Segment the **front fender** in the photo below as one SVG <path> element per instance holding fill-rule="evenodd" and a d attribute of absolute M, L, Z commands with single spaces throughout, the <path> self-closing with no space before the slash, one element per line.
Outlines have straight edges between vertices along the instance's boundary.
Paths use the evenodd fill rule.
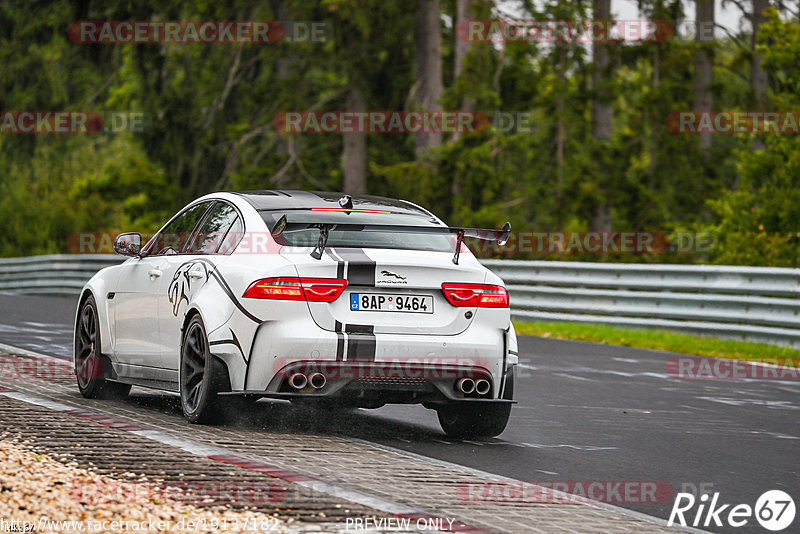
<path fill-rule="evenodd" d="M 81 296 L 78 303 L 73 324 L 74 329 L 73 336 L 73 347 L 75 341 L 74 337 L 76 333 L 80 310 L 85 299 L 90 293 L 94 298 L 97 307 L 100 337 L 101 354 L 114 356 L 113 345 L 113 332 L 111 324 L 113 313 L 112 305 L 114 299 L 109 299 L 109 294 L 116 292 L 121 272 L 120 265 L 103 268 L 99 271 L 86 283 L 81 291 Z"/>

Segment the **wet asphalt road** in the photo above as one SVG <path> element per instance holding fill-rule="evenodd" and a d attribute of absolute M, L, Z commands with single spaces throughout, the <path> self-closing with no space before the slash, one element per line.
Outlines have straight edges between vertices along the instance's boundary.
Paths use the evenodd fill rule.
<path fill-rule="evenodd" d="M 670 484 L 677 491 L 720 492 L 719 504 L 754 504 L 761 493 L 771 489 L 785 490 L 800 506 L 800 381 L 677 380 L 668 377 L 664 367 L 671 353 L 520 336 L 520 366 L 515 387 L 517 400 L 508 429 L 497 439 L 474 442 L 449 442 L 439 428 L 435 413 L 418 406 L 389 406 L 376 410 L 357 410 L 313 430 L 346 435 L 524 481 L 658 481 Z M 0 295 L 0 342 L 56 356 L 71 356 L 71 329 L 75 306 L 71 299 Z M 619 506 L 666 519 L 675 498 L 659 503 L 624 503 Z M 767 532 L 752 518 L 746 527 L 708 529 L 723 532 Z M 798 532 L 799 518 L 784 532 Z M 695 506 L 687 517 L 694 519 Z M 289 432 L 303 429 L 287 427 Z"/>

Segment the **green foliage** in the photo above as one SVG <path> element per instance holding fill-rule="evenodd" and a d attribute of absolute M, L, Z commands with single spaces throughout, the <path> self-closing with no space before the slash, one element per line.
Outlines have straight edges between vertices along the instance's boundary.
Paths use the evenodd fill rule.
<path fill-rule="evenodd" d="M 735 190 L 708 201 L 715 215 L 714 222 L 707 227 L 719 235 L 719 244 L 712 261 L 725 264 L 763 265 L 797 267 L 800 263 L 800 136 L 791 133 L 779 134 L 760 134 L 764 150 L 751 149 L 749 136 L 743 136 L 742 148 L 736 152 L 736 171 L 741 180 Z M 800 26 L 797 22 L 782 20 L 773 8 L 760 33 L 758 49 L 763 55 L 763 64 L 777 87 L 771 96 L 773 109 L 780 111 L 796 111 L 800 106 L 800 95 L 796 92 L 800 82 Z"/>
<path fill-rule="evenodd" d="M 273 121 L 283 111 L 344 110 L 349 88 L 359 86 L 370 110 L 408 110 L 414 100 L 414 33 L 417 2 L 387 2 L 383 0 L 200 0 L 189 3 L 173 0 L 104 3 L 55 0 L 45 10 L 30 2 L 0 2 L 0 107 L 4 110 L 107 110 L 145 112 L 152 118 L 146 131 L 130 134 L 0 135 L 0 256 L 64 251 L 70 234 L 85 231 L 153 230 L 190 199 L 214 190 L 265 188 L 342 189 L 341 134 L 282 134 Z M 609 44 L 613 69 L 606 83 L 613 98 L 613 138 L 600 144 L 592 134 L 591 48 L 581 43 L 472 43 L 459 76 L 455 76 L 455 1 L 442 1 L 443 107 L 448 110 L 470 109 L 495 120 L 494 126 L 477 132 L 443 136 L 443 145 L 416 159 L 413 135 L 367 135 L 368 193 L 406 198 L 432 210 L 453 225 L 498 226 L 509 219 L 516 230 L 533 232 L 586 231 L 598 204 L 611 204 L 614 230 L 670 232 L 684 230 L 716 232 L 718 246 L 709 254 L 541 254 L 518 251 L 512 257 L 581 260 L 676 262 L 698 261 L 797 266 L 800 136 L 761 136 L 765 151 L 753 150 L 750 136 L 716 135 L 713 150 L 702 150 L 695 135 L 673 133 L 666 124 L 670 111 L 691 110 L 695 44 L 681 37 L 658 43 Z M 68 40 L 66 30 L 74 20 L 279 20 L 325 21 L 332 31 L 329 41 L 262 44 L 149 44 L 85 45 Z M 800 109 L 800 25 L 773 12 L 759 34 L 759 49 L 770 78 L 771 107 L 781 110 Z M 715 42 L 715 109 L 749 109 L 749 51 L 740 45 L 750 38 L 744 34 Z M 515 2 L 523 18 L 558 21 L 591 19 L 590 3 L 553 0 L 534 2 Z M 683 4 L 678 0 L 641 0 L 643 17 L 683 22 Z M 475 19 L 490 19 L 495 1 L 472 1 Z M 512 128 L 502 127 L 500 117 L 516 119 Z M 502 250 L 489 249 L 485 255 L 508 257 Z"/>
<path fill-rule="evenodd" d="M 156 231 L 173 212 L 176 186 L 167 179 L 165 172 L 150 161 L 137 142 L 129 137 L 106 139 L 75 136 L 37 144 L 33 155 L 23 163 L 11 163 L 7 180 L 0 183 L 0 231 L 0 256 L 27 255 L 68 251 L 68 243 L 74 243 L 76 232 L 120 232 L 133 229 L 144 232 Z"/>

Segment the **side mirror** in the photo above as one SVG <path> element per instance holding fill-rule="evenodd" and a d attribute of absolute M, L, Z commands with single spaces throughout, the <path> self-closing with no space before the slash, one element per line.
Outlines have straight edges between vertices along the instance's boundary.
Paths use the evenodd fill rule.
<path fill-rule="evenodd" d="M 140 233 L 122 233 L 116 237 L 114 244 L 114 249 L 116 253 L 126 256 L 138 256 L 141 250 L 142 244 L 142 237 Z"/>

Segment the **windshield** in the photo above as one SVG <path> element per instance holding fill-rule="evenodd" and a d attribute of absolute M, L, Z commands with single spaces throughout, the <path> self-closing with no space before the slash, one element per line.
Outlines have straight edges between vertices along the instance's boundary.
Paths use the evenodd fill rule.
<path fill-rule="evenodd" d="M 335 247 L 402 249 L 444 252 L 452 252 L 455 247 L 452 235 L 437 235 L 400 232 L 370 232 L 331 229 L 326 246 Z M 260 212 L 270 231 L 284 214 L 290 223 L 326 223 L 405 226 L 446 227 L 433 217 L 401 214 L 383 213 L 369 213 L 301 210 L 289 211 L 264 211 Z M 275 238 L 281 245 L 303 247 L 314 247 L 317 243 L 320 234 L 316 228 L 294 232 L 287 232 Z"/>

